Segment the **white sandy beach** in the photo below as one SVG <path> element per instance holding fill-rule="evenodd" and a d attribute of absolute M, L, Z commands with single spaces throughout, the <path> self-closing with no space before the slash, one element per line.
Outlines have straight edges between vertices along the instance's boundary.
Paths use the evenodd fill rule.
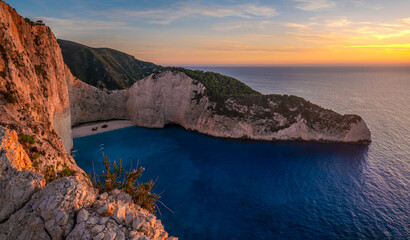
<path fill-rule="evenodd" d="M 134 126 L 130 121 L 126 120 L 114 120 L 112 121 L 107 121 L 95 123 L 88 123 L 81 125 L 72 128 L 72 134 L 73 138 L 76 138 L 101 133 L 123 128 L 127 127 Z M 101 127 L 104 125 L 108 125 L 107 126 L 106 128 Z M 93 131 L 92 129 L 97 129 Z"/>

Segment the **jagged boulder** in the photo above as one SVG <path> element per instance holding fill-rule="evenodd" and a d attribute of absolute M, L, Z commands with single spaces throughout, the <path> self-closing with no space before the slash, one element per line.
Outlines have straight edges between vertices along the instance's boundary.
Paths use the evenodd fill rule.
<path fill-rule="evenodd" d="M 43 176 L 33 171 L 31 167 L 31 161 L 21 145 L 18 141 L 17 135 L 15 131 L 8 131 L 0 126 L 0 207 L 1 205 L 0 214 L 0 224 L 6 220 L 14 213 L 25 205 L 30 199 L 32 195 L 43 187 L 44 187 L 45 183 Z"/>
<path fill-rule="evenodd" d="M 126 239 L 177 239 L 172 237 L 168 237 L 160 220 L 146 210 L 134 204 L 130 196 L 118 190 L 114 190 L 108 194 L 107 193 L 101 194 L 94 204 L 81 210 L 77 216 L 77 221 L 74 228 L 67 237 L 67 239 Z"/>

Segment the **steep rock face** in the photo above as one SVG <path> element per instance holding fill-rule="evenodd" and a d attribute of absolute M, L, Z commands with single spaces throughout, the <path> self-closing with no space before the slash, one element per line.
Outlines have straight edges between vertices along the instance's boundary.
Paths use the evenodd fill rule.
<path fill-rule="evenodd" d="M 0 207 L 0 239 L 97 239 L 125 239 L 121 237 L 139 239 L 169 239 L 161 223 L 155 220 L 155 216 L 130 203 L 131 197 L 118 191 L 99 195 L 84 172 L 76 165 L 73 159 L 66 151 L 72 148 L 70 111 L 68 90 L 81 83 L 74 79 L 62 60 L 61 53 L 55 38 L 49 28 L 43 25 L 36 25 L 20 16 L 8 5 L 0 0 Z M 100 211 L 101 204 L 106 203 L 113 209 L 129 207 L 124 213 L 128 221 L 119 223 L 115 220 L 121 219 L 120 211 Z M 78 218 L 86 209 L 93 219 Z M 72 176 L 63 177 L 63 169 L 71 169 Z M 52 181 L 49 176 L 56 176 L 57 180 Z M 79 235 L 78 229 L 82 229 L 86 230 Z M 137 224 L 133 227 L 134 218 Z M 51 182 L 46 185 L 46 179 Z"/>
<path fill-rule="evenodd" d="M 55 130 L 62 139 L 67 151 L 72 150 L 72 144 L 70 124 L 70 118 L 69 99 L 67 85 L 67 81 L 72 77 L 65 65 L 58 45 L 55 37 L 49 28 L 44 25 L 35 25 L 25 20 L 6 4 L 0 1 L 0 74 L 0 84 L 4 98 L 0 100 L 1 104 L 0 110 L 2 124 L 9 124 L 21 121 L 17 111 L 24 112 L 22 111 L 30 112 L 30 118 L 23 121 L 30 124 L 31 128 L 41 129 L 46 127 L 49 130 Z M 38 123 L 51 126 L 38 126 Z M 6 114 L 6 112 L 13 112 L 17 114 Z M 4 106 L 5 102 L 12 103 Z"/>
<path fill-rule="evenodd" d="M 125 104 L 128 99 L 128 94 L 126 90 L 110 91 L 103 91 L 77 80 L 75 80 L 69 88 L 71 115 L 71 124 L 74 126 L 83 123 L 98 121 L 118 119 L 129 119 Z"/>
<path fill-rule="evenodd" d="M 146 127 L 161 128 L 168 124 L 177 124 L 191 130 L 217 137 L 253 139 L 258 140 L 295 140 L 363 143 L 370 142 L 370 132 L 363 120 L 357 115 L 341 115 L 329 110 L 324 109 L 298 97 L 273 95 L 238 97 L 228 97 L 221 102 L 213 101 L 207 96 L 205 86 L 198 81 L 191 78 L 180 72 L 170 71 L 164 71 L 148 77 L 135 83 L 129 90 L 129 98 L 127 104 L 128 113 L 132 122 L 136 125 Z"/>
<path fill-rule="evenodd" d="M 44 178 L 39 174 L 34 171 L 30 170 L 31 166 L 31 161 L 21 145 L 18 142 L 17 135 L 14 131 L 11 132 L 0 127 L 0 193 L 0 206 L 2 206 L 0 210 L 0 223 L 8 218 L 17 210 L 21 208 L 24 204 L 30 200 L 31 195 L 43 187 L 45 183 Z"/>
<path fill-rule="evenodd" d="M 155 128 L 161 128 L 168 124 L 178 124 L 187 128 L 189 120 L 198 121 L 201 114 L 208 103 L 201 102 L 197 108 L 193 109 L 193 105 L 191 100 L 194 96 L 194 92 L 202 93 L 206 90 L 203 85 L 197 82 L 194 84 L 193 80 L 182 73 L 175 74 L 167 71 L 163 73 L 157 78 L 152 75 L 136 83 L 129 90 L 129 99 L 127 103 L 127 109 L 129 113 L 130 119 L 133 123 L 139 126 Z"/>

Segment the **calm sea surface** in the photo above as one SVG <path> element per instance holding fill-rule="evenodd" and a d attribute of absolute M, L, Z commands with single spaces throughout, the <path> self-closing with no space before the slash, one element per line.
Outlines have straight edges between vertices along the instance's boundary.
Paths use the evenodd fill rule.
<path fill-rule="evenodd" d="M 92 160 L 98 172 L 102 171 L 102 151 L 112 160 L 123 159 L 127 167 L 139 165 L 146 168 L 143 180 L 156 179 L 155 192 L 161 193 L 161 199 L 174 213 L 161 207 L 161 219 L 169 233 L 184 239 L 410 239 L 410 67 L 202 67 L 197 69 L 218 72 L 234 77 L 265 94 L 274 93 L 298 95 L 322 106 L 344 114 L 353 113 L 363 117 L 371 131 L 373 142 L 368 146 L 343 144 L 243 142 L 218 139 L 186 131 L 178 126 L 164 129 L 148 129 L 132 127 L 86 137 L 74 139 L 76 163 L 87 172 L 92 172 Z"/>

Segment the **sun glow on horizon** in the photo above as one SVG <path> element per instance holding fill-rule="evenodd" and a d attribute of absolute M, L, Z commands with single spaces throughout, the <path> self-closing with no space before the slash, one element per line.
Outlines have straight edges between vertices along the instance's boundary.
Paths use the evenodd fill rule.
<path fill-rule="evenodd" d="M 153 2 L 145 0 L 139 1 L 104 2 L 96 6 L 93 0 L 79 2 L 72 0 L 62 3 L 55 3 L 50 0 L 41 0 L 41 7 L 24 0 L 10 3 L 20 10 L 23 15 L 44 20 L 52 29 L 58 38 L 71 40 L 94 47 L 107 47 L 119 50 L 133 55 L 138 59 L 164 65 L 241 65 L 250 64 L 254 65 L 283 64 L 410 64 L 410 1 L 392 0 L 388 3 L 381 0 L 317 0 L 241 1 L 182 1 L 172 3 L 162 0 Z"/>

